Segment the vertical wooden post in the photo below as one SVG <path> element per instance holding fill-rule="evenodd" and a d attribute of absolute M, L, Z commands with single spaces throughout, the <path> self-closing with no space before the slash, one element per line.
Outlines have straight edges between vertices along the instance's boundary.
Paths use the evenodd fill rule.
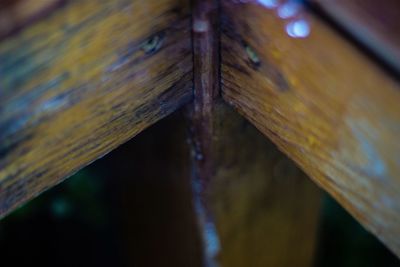
<path fill-rule="evenodd" d="M 287 267 L 296 266 L 301 267 L 312 266 L 314 257 L 321 192 L 306 176 L 301 170 L 248 122 L 224 104 L 217 104 L 214 108 L 214 115 L 215 119 L 213 141 L 215 168 L 205 193 L 208 205 L 212 211 L 221 247 L 218 260 L 222 266 L 264 266 Z"/>
<path fill-rule="evenodd" d="M 220 97 L 219 50 L 219 12 L 216 1 L 194 1 L 192 22 L 193 32 L 194 82 L 194 106 L 191 117 L 191 129 L 193 173 L 192 179 L 196 209 L 204 244 L 204 266 L 310 266 L 312 263 L 320 198 L 318 189 L 304 177 L 303 173 L 247 122 L 223 103 Z"/>
<path fill-rule="evenodd" d="M 213 109 L 216 99 L 220 96 L 219 65 L 219 55 L 218 8 L 216 0 L 194 0 L 192 3 L 192 28 L 193 66 L 194 104 L 189 109 L 191 125 L 190 130 L 190 137 L 192 149 L 192 179 L 194 198 L 198 219 L 200 231 L 202 232 L 204 247 L 204 255 L 203 255 L 205 266 L 218 266 L 215 260 L 215 258 L 219 251 L 219 242 L 212 216 L 207 205 L 204 194 L 207 190 L 210 179 L 213 175 L 215 167 L 214 162 L 213 139 L 212 141 L 214 117 Z"/>

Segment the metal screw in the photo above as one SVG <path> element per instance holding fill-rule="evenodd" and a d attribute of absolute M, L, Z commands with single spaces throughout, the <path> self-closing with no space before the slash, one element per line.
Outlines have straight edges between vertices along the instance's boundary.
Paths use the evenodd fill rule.
<path fill-rule="evenodd" d="M 159 34 L 157 35 L 155 35 L 150 38 L 145 42 L 143 43 L 141 47 L 146 54 L 151 54 L 156 52 L 161 48 L 163 40 L 163 35 Z"/>

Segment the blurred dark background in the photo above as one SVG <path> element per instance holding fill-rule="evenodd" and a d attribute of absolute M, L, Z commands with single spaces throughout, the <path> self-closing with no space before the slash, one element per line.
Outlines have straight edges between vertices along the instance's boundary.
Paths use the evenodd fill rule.
<path fill-rule="evenodd" d="M 176 118 L 169 118 L 147 130 L 123 146 L 75 174 L 61 184 L 39 196 L 0 221 L 0 238 L 1 266 L 155 266 L 201 266 L 201 247 L 197 232 L 192 205 L 190 185 L 183 172 L 177 175 L 177 169 L 187 173 L 190 166 L 184 145 L 179 144 L 185 129 Z M 361 226 L 328 195 L 324 195 L 318 234 L 317 248 L 314 263 L 314 267 L 353 267 L 400 266 L 400 261 L 374 237 Z M 164 159 L 174 157 L 173 161 Z M 286 257 L 290 257 L 290 248 Z"/>

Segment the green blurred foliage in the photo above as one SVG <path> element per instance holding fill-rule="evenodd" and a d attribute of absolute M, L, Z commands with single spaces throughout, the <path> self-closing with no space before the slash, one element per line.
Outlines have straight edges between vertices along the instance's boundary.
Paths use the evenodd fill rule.
<path fill-rule="evenodd" d="M 319 232 L 319 243 L 317 252 L 316 267 L 335 267 L 339 266 L 344 267 L 400 267 L 400 262 L 379 240 L 366 230 L 340 206 L 337 202 L 327 195 L 325 195 L 323 203 L 321 222 Z"/>

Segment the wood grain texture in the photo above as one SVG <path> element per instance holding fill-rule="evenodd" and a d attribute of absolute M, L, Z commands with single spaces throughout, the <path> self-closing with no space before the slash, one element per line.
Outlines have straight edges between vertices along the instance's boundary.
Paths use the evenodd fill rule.
<path fill-rule="evenodd" d="M 313 266 L 314 254 L 319 218 L 319 212 L 321 192 L 294 163 L 284 155 L 252 125 L 224 103 L 215 105 L 214 109 L 213 156 L 215 168 L 209 184 L 205 193 L 208 203 L 213 215 L 220 243 L 220 252 L 218 256 L 220 266 L 239 267 L 243 266 L 262 267 L 266 266 L 283 267 L 308 267 Z"/>
<path fill-rule="evenodd" d="M 33 0 L 0 0 L 0 40 L 3 38 L 22 30 L 23 27 L 28 25 L 38 20 L 43 17 L 48 16 L 53 11 L 64 4 L 67 0 L 39 0 L 41 1 Z"/>
<path fill-rule="evenodd" d="M 311 0 L 336 22 L 373 51 L 398 70 L 396 71 L 400 74 L 400 39 L 399 28 L 400 24 L 399 20 L 400 16 L 400 2 L 397 0 L 387 0 L 380 2 L 372 0 Z"/>
<path fill-rule="evenodd" d="M 203 187 L 205 187 L 211 175 L 212 165 L 212 160 L 208 155 L 212 154 L 212 144 L 213 110 L 214 102 L 220 95 L 219 64 L 219 48 L 218 44 L 219 38 L 217 0 L 199 0 L 194 2 L 192 23 L 193 37 L 193 71 L 194 99 L 192 115 L 192 128 L 194 148 L 197 155 L 202 155 L 200 160 L 195 160 L 195 165 L 196 175 Z"/>
<path fill-rule="evenodd" d="M 268 9 L 257 3 L 238 4 L 231 1 L 223 1 L 222 8 L 221 70 L 223 98 L 253 123 L 256 127 L 277 144 L 279 148 L 295 161 L 314 181 L 327 191 L 367 228 L 399 256 L 400 252 L 400 145 L 398 141 L 400 134 L 400 86 L 356 48 L 321 21 L 305 11 L 300 11 L 286 19 L 278 18 L 276 9 Z M 293 35 L 293 23 L 299 21 L 309 26 L 310 32 L 304 31 L 304 24 L 300 24 L 301 34 L 306 38 L 291 38 L 288 33 Z"/>
<path fill-rule="evenodd" d="M 20 33 L 0 43 L 0 216 L 46 189 L 56 184 L 72 173 L 108 152 L 158 120 L 192 99 L 192 68 L 189 9 L 186 2 L 172 0 L 136 1 L 119 0 L 107 1 L 97 0 L 93 1 L 69 1 L 66 6 Z"/>

